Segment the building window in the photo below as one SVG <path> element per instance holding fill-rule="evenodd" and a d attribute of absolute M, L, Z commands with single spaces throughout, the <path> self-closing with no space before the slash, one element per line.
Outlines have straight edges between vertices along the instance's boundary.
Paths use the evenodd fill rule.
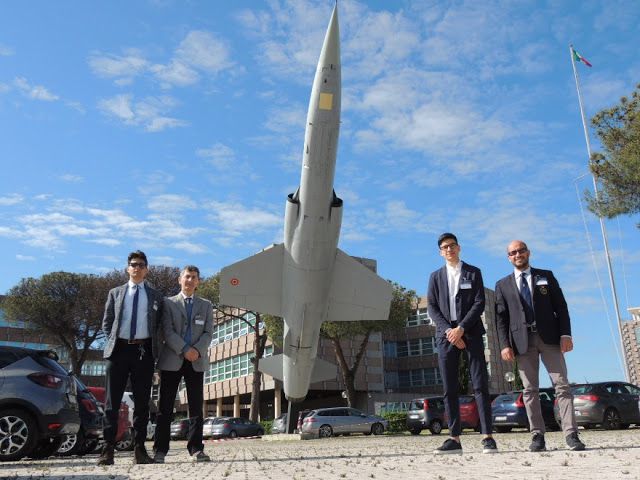
<path fill-rule="evenodd" d="M 245 321 L 237 318 L 233 318 L 215 326 L 213 330 L 211 346 L 217 345 L 220 343 L 234 339 L 248 334 L 253 331 Z M 243 317 L 254 327 L 256 318 L 252 312 L 247 312 Z"/>
<path fill-rule="evenodd" d="M 640 345 L 640 327 L 635 327 L 635 331 L 636 343 L 639 347 Z"/>
<path fill-rule="evenodd" d="M 433 322 L 429 316 L 426 308 L 421 308 L 411 313 L 406 322 L 407 327 L 410 327 L 422 325 L 433 325 Z"/>
<path fill-rule="evenodd" d="M 244 376 L 251 374 L 252 368 L 251 358 L 255 355 L 251 352 L 248 353 L 231 357 L 215 362 L 210 363 L 208 368 L 204 373 L 204 383 L 207 384 Z M 273 355 L 273 346 L 269 346 L 265 348 L 264 358 Z"/>
<path fill-rule="evenodd" d="M 399 384 L 398 372 L 396 371 L 391 371 L 389 372 L 385 372 L 384 376 L 385 382 L 385 388 L 388 389 L 394 389 L 398 388 Z"/>
<path fill-rule="evenodd" d="M 85 361 L 82 366 L 81 375 L 86 376 L 104 376 L 106 372 L 106 363 L 103 361 Z"/>
<path fill-rule="evenodd" d="M 402 341 L 396 342 L 395 353 L 394 357 L 420 356 L 437 354 L 436 353 L 435 337 L 425 337 L 423 338 L 413 339 L 406 341 Z M 393 347 L 385 345 L 385 355 L 387 351 L 391 351 Z M 384 342 L 387 343 L 395 343 L 393 342 Z"/>
<path fill-rule="evenodd" d="M 438 367 L 432 367 L 430 368 L 418 369 L 399 371 L 398 374 L 398 388 L 409 388 L 443 384 Z"/>
<path fill-rule="evenodd" d="M 397 343 L 394 341 L 384 341 L 384 356 L 388 358 L 395 358 L 398 356 L 397 351 Z"/>

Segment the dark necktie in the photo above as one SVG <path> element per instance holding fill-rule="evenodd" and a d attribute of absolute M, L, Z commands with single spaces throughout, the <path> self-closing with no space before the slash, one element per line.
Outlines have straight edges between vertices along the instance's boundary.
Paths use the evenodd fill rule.
<path fill-rule="evenodd" d="M 187 314 L 188 320 L 187 328 L 185 334 L 184 339 L 187 345 L 191 345 L 192 330 L 191 325 L 192 310 L 193 308 L 192 298 L 185 298 L 185 306 Z"/>
<path fill-rule="evenodd" d="M 531 292 L 529 288 L 528 283 L 526 278 L 527 274 L 523 272 L 520 277 L 521 281 L 520 288 L 520 292 L 522 297 L 531 309 L 533 309 L 532 301 Z"/>
<path fill-rule="evenodd" d="M 137 316 L 139 293 L 138 285 L 134 285 L 133 289 L 134 289 L 135 293 L 133 298 L 133 302 L 131 318 L 130 334 L 129 339 L 131 340 L 135 339 L 136 332 L 137 326 Z"/>

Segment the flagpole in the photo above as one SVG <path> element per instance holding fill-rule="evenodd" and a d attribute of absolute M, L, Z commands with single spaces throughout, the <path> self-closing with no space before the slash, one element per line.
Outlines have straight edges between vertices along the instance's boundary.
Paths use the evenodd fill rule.
<path fill-rule="evenodd" d="M 622 333 L 622 321 L 619 309 L 619 305 L 608 245 L 608 240 L 604 220 L 602 215 L 598 214 L 603 240 L 610 284 L 618 326 L 618 330 L 622 355 L 623 359 L 625 379 L 628 383 L 630 380 L 629 369 L 625 351 Z M 580 111 L 583 127 L 589 162 L 592 155 L 588 131 L 586 123 L 582 98 L 578 74 L 575 63 L 575 59 L 573 45 L 570 45 L 570 55 L 577 91 Z M 599 194 L 596 176 L 592 173 L 592 178 L 595 196 L 596 201 L 599 199 Z"/>

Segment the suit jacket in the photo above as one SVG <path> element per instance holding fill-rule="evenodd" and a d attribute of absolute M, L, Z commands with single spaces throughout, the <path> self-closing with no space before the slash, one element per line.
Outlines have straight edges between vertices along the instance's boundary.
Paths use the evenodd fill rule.
<path fill-rule="evenodd" d="M 184 338 L 188 323 L 188 318 L 182 295 L 178 294 L 172 297 L 166 298 L 162 319 L 162 327 L 164 334 L 165 343 L 158 362 L 158 370 L 177 371 L 181 368 L 184 358 L 183 352 L 186 346 Z M 210 301 L 194 296 L 193 301 L 191 324 L 191 346 L 199 352 L 199 358 L 191 364 L 195 371 L 203 372 L 209 365 L 208 350 L 212 339 L 213 327 L 213 306 Z"/>
<path fill-rule="evenodd" d="M 561 335 L 571 335 L 570 318 L 566 302 L 559 284 L 551 271 L 531 268 L 532 282 L 532 295 L 533 309 L 538 333 L 545 344 L 559 344 Z M 513 348 L 517 354 L 526 353 L 528 346 L 528 332 L 526 326 L 525 311 L 514 274 L 512 273 L 497 282 L 495 290 L 496 296 L 496 323 L 501 350 L 508 347 Z"/>
<path fill-rule="evenodd" d="M 128 284 L 124 284 L 110 290 L 105 306 L 105 310 L 102 323 L 102 329 L 107 339 L 103 354 L 104 358 L 108 358 L 112 355 L 116 342 L 124 308 L 124 300 L 127 292 Z M 145 281 L 144 285 L 148 303 L 147 314 L 148 326 L 152 341 L 152 352 L 155 359 L 157 359 L 160 348 L 161 340 L 160 321 L 162 313 L 163 303 L 163 297 L 161 293 L 151 287 Z"/>
<path fill-rule="evenodd" d="M 456 304 L 457 324 L 464 328 L 464 336 L 470 336 L 481 335 L 485 333 L 485 329 L 481 319 L 485 304 L 484 288 L 481 271 L 476 267 L 462 262 L 460 280 L 459 284 L 470 283 L 472 288 L 460 288 L 456 296 Z M 447 269 L 446 265 L 431 274 L 428 287 L 427 300 L 429 316 L 433 319 L 436 325 L 436 337 L 446 337 L 445 330 L 452 328 L 449 298 L 449 289 L 447 277 Z"/>

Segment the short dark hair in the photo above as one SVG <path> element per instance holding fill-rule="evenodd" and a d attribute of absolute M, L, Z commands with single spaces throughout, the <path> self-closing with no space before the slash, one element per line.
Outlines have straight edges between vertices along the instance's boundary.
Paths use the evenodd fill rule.
<path fill-rule="evenodd" d="M 138 250 L 131 252 L 128 256 L 127 264 L 129 264 L 130 263 L 132 259 L 140 259 L 144 261 L 146 267 L 148 264 L 147 258 L 145 254 L 145 253 L 139 250 Z"/>
<path fill-rule="evenodd" d="M 442 234 L 438 237 L 437 244 L 439 248 L 441 245 L 445 240 L 450 239 L 454 240 L 457 245 L 458 243 L 457 237 L 453 234 L 448 232 Z"/>
<path fill-rule="evenodd" d="M 198 277 L 199 280 L 200 276 L 200 272 L 198 267 L 194 265 L 186 265 L 182 270 L 180 274 L 181 277 L 183 273 L 187 271 L 196 273 Z"/>

